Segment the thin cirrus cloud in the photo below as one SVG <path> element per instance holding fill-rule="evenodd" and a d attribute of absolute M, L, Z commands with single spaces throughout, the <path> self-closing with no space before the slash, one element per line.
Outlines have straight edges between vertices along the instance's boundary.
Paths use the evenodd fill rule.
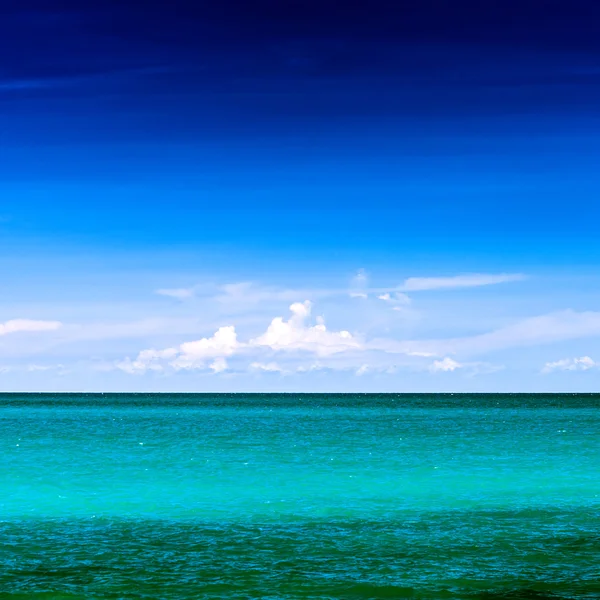
<path fill-rule="evenodd" d="M 399 340 L 384 338 L 373 339 L 366 346 L 371 349 L 389 353 L 440 356 L 455 355 L 463 357 L 482 355 L 487 353 L 521 347 L 527 347 L 583 338 L 600 336 L 600 312 L 589 311 L 583 312 L 565 310 L 520 320 L 496 330 L 477 335 L 457 338 L 422 340 Z"/>
<path fill-rule="evenodd" d="M 547 362 L 542 371 L 544 373 L 550 373 L 556 371 L 586 371 L 595 368 L 600 368 L 600 363 L 599 363 L 588 356 L 581 356 L 583 357 L 567 358 L 552 362 Z"/>
<path fill-rule="evenodd" d="M 398 288 L 402 291 L 409 292 L 477 287 L 505 283 L 521 281 L 527 278 L 524 274 L 467 274 L 449 277 L 412 277 L 405 280 L 403 284 Z"/>
<path fill-rule="evenodd" d="M 352 279 L 350 283 L 350 288 L 349 293 L 350 297 L 355 298 L 368 298 L 368 291 L 369 278 L 367 273 L 364 269 L 360 269 L 357 273 Z"/>
<path fill-rule="evenodd" d="M 21 332 L 39 332 L 54 331 L 62 327 L 62 322 L 57 321 L 31 320 L 27 319 L 13 319 L 0 324 L 0 336 Z"/>
<path fill-rule="evenodd" d="M 203 297 L 214 301 L 220 305 L 229 308 L 236 307 L 247 307 L 269 301 L 292 301 L 299 296 L 306 295 L 315 296 L 332 294 L 330 290 L 293 290 L 262 286 L 253 281 L 217 285 L 211 284 L 198 284 L 193 286 L 181 288 L 164 288 L 155 290 L 155 294 L 173 298 L 182 301 Z"/>
<path fill-rule="evenodd" d="M 600 336 L 600 312 L 589 311 L 581 312 L 570 310 L 565 310 L 534 317 L 528 318 L 503 328 L 484 334 L 470 338 L 464 338 L 454 342 L 457 351 L 476 354 L 515 347 L 522 347 L 540 345 L 580 338 Z"/>
<path fill-rule="evenodd" d="M 290 289 L 264 286 L 252 281 L 216 285 L 212 284 L 197 284 L 189 287 L 169 288 L 161 288 L 154 291 L 155 294 L 183 301 L 202 297 L 214 299 L 219 305 L 232 309 L 232 307 L 243 308 L 266 302 L 291 301 L 302 296 L 314 299 L 349 295 L 351 298 L 366 299 L 373 294 L 380 300 L 389 304 L 393 310 L 402 310 L 411 303 L 411 299 L 405 292 L 413 292 L 433 290 L 446 290 L 477 287 L 525 280 L 526 276 L 522 274 L 470 274 L 447 277 L 412 277 L 405 280 L 400 286 L 375 288 L 369 287 L 369 274 L 361 268 L 351 280 L 348 287 L 312 289 Z"/>
<path fill-rule="evenodd" d="M 194 297 L 196 293 L 196 287 L 191 287 L 189 288 L 167 288 L 159 289 L 155 290 L 155 294 L 173 298 L 180 300 L 188 299 Z"/>
<path fill-rule="evenodd" d="M 250 370 L 259 372 L 276 373 L 284 373 L 285 371 L 278 363 L 274 362 L 264 363 L 258 362 L 254 362 L 250 364 Z"/>

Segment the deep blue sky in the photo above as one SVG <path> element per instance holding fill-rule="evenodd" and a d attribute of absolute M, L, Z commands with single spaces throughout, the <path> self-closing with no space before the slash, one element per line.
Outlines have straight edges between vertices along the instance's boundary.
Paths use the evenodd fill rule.
<path fill-rule="evenodd" d="M 600 255 L 600 176 L 600 4 L 592 1 L 374 1 L 100 2 L 4 0 L 0 8 L 0 324 L 15 318 L 61 321 L 61 332 L 149 319 L 211 314 L 215 300 L 209 293 L 167 305 L 153 290 L 247 282 L 270 289 L 273 313 L 235 310 L 260 332 L 274 316 L 287 315 L 291 301 L 313 300 L 313 317 L 326 309 L 341 320 L 348 297 L 336 304 L 323 290 L 345 288 L 361 267 L 369 274 L 368 302 L 410 277 L 451 277 L 466 273 L 521 273 L 527 277 L 505 293 L 497 286 L 446 298 L 444 290 L 430 307 L 413 302 L 419 325 L 407 332 L 362 306 L 347 306 L 347 319 L 334 326 L 368 337 L 387 328 L 396 341 L 480 334 L 533 317 L 568 310 L 595 314 L 600 287 L 594 278 Z M 75 342 L 67 334 L 14 332 L 0 337 L 7 387 L 28 387 L 27 365 L 69 363 L 69 374 L 55 380 L 39 369 L 37 387 L 83 387 L 98 360 L 110 365 L 147 347 L 164 348 L 211 335 L 220 324 L 242 325 L 220 308 L 204 323 L 170 336 L 170 325 L 111 344 Z M 278 388 L 318 389 L 326 384 L 354 390 L 356 377 L 340 368 L 324 382 L 282 377 L 265 382 L 239 368 L 219 373 L 226 383 L 207 378 L 200 367 L 157 380 L 104 370 L 92 387 Z M 594 352 L 589 345 L 527 354 L 532 374 L 514 373 L 502 358 L 503 379 L 517 387 L 594 387 L 600 380 L 585 368 L 587 381 L 532 379 L 546 363 Z M 411 366 L 403 376 L 367 385 L 495 389 L 498 380 L 430 380 Z M 35 360 L 13 346 L 18 336 L 44 338 Z M 298 290 L 298 297 L 277 295 L 273 290 Z M 449 332 L 447 320 L 463 324 Z"/>

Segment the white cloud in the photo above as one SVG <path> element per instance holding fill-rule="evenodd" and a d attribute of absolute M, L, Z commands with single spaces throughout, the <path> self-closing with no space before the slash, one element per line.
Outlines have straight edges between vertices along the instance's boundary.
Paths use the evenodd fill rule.
<path fill-rule="evenodd" d="M 468 274 L 449 277 L 413 277 L 406 279 L 400 287 L 401 291 L 419 291 L 462 288 L 475 287 L 519 281 L 526 279 L 524 274 Z"/>
<path fill-rule="evenodd" d="M 554 362 L 547 363 L 542 370 L 543 373 L 549 373 L 556 370 L 563 371 L 585 371 L 594 368 L 600 368 L 600 364 L 588 356 L 582 356 L 584 357 L 562 359 Z"/>
<path fill-rule="evenodd" d="M 282 350 L 299 350 L 312 352 L 319 356 L 325 356 L 350 350 L 356 350 L 362 347 L 361 343 L 347 331 L 334 332 L 327 329 L 322 319 L 318 318 L 315 326 L 306 326 L 305 321 L 310 314 L 312 305 L 309 300 L 302 303 L 295 303 L 290 306 L 292 315 L 287 322 L 281 317 L 275 317 L 264 334 L 250 341 L 250 346 L 259 347 L 267 347 L 277 351 Z"/>
<path fill-rule="evenodd" d="M 355 376 L 360 376 L 364 375 L 369 372 L 369 365 L 365 364 L 364 364 L 358 368 L 355 374 L 357 375 Z"/>
<path fill-rule="evenodd" d="M 284 369 L 275 362 L 264 363 L 258 362 L 253 362 L 250 366 L 250 370 L 257 371 L 276 373 L 283 373 Z"/>
<path fill-rule="evenodd" d="M 392 303 L 396 303 L 404 305 L 410 305 L 411 301 L 410 297 L 404 293 L 398 292 L 392 294 L 389 292 L 387 292 L 377 296 L 377 298 L 383 301 Z"/>
<path fill-rule="evenodd" d="M 176 369 L 186 369 L 203 368 L 206 360 L 212 358 L 224 357 L 231 356 L 239 346 L 235 329 L 233 326 L 220 327 L 212 337 L 184 343 L 179 346 L 177 358 L 169 364 Z"/>
<path fill-rule="evenodd" d="M 464 367 L 464 365 L 452 359 L 453 358 L 446 357 L 445 359 L 439 360 L 434 361 L 430 367 L 431 372 L 452 372 L 456 370 Z"/>
<path fill-rule="evenodd" d="M 275 317 L 262 334 L 243 342 L 239 341 L 234 326 L 222 327 L 212 336 L 161 350 L 152 349 L 144 350 L 134 359 L 127 358 L 116 367 L 132 374 L 150 371 L 174 371 L 188 369 L 210 369 L 220 373 L 229 367 L 225 359 L 235 355 L 237 364 L 246 362 L 245 370 L 278 370 L 286 373 L 307 371 L 316 358 L 320 368 L 357 371 L 367 364 L 370 372 L 379 372 L 392 366 L 414 370 L 428 370 L 432 372 L 451 372 L 462 368 L 467 373 L 481 373 L 494 371 L 501 367 L 481 362 L 468 362 L 469 357 L 512 348 L 538 345 L 589 336 L 600 336 L 600 312 L 577 312 L 569 310 L 525 319 L 490 332 L 462 338 L 407 340 L 388 338 L 364 339 L 346 330 L 334 331 L 328 329 L 321 317 L 310 323 L 312 304 L 308 300 L 290 305 L 290 318 Z M 550 364 L 547 369 L 584 369 L 587 361 L 568 363 L 559 361 L 556 365 Z M 273 353 L 280 353 L 286 357 L 272 363 Z M 391 355 L 405 355 L 400 365 Z M 430 365 L 426 358 L 435 359 Z"/>
<path fill-rule="evenodd" d="M 280 317 L 274 318 L 263 334 L 245 343 L 238 341 L 236 330 L 233 326 L 222 327 L 211 337 L 184 343 L 178 346 L 161 350 L 147 349 L 140 352 L 135 359 L 128 358 L 117 363 L 115 367 L 129 373 L 143 373 L 149 371 L 174 371 L 186 369 L 207 369 L 207 363 L 212 360 L 208 367 L 216 373 L 226 370 L 228 365 L 225 359 L 234 355 L 247 355 L 254 356 L 266 353 L 286 352 L 288 362 L 295 363 L 290 367 L 282 368 L 276 362 L 255 360 L 250 365 L 250 370 L 287 372 L 291 369 L 298 370 L 298 357 L 293 353 L 303 352 L 310 353 L 317 357 L 328 357 L 363 348 L 361 342 L 348 331 L 329 331 L 320 317 L 315 325 L 308 325 L 306 322 L 310 316 L 312 305 L 310 301 L 290 305 L 291 316 L 287 321 Z"/>
<path fill-rule="evenodd" d="M 54 371 L 61 376 L 70 372 L 63 364 L 24 364 L 22 365 L 4 365 L 0 366 L 0 373 L 4 373 L 25 372 L 29 373 L 48 372 Z"/>
<path fill-rule="evenodd" d="M 406 311 L 406 307 L 411 304 L 411 300 L 409 296 L 403 293 L 399 292 L 392 293 L 386 292 L 377 296 L 378 299 L 383 301 L 390 305 L 393 310 L 399 312 Z"/>
<path fill-rule="evenodd" d="M 351 280 L 348 288 L 295 289 L 266 286 L 254 281 L 246 281 L 219 285 L 207 283 L 177 288 L 163 288 L 155 290 L 156 294 L 183 300 L 202 297 L 207 300 L 212 300 L 229 310 L 245 309 L 257 304 L 292 301 L 296 298 L 302 297 L 314 299 L 348 295 L 353 298 L 367 299 L 371 293 L 383 301 L 400 306 L 410 305 L 410 298 L 402 291 L 416 291 L 474 287 L 522 280 L 526 277 L 521 274 L 470 274 L 447 277 L 413 277 L 406 279 L 401 286 L 378 288 L 370 288 L 368 272 L 360 268 Z"/>
<path fill-rule="evenodd" d="M 225 358 L 219 357 L 214 360 L 208 367 L 215 373 L 220 373 L 226 371 L 228 368 L 228 364 Z"/>
<path fill-rule="evenodd" d="M 129 357 L 124 360 L 117 363 L 116 367 L 130 374 L 141 373 L 148 371 L 160 371 L 164 370 L 164 361 L 173 358 L 177 355 L 177 350 L 173 348 L 163 350 L 147 349 L 140 352 L 135 360 L 131 360 Z"/>
<path fill-rule="evenodd" d="M 436 360 L 429 366 L 428 370 L 433 373 L 462 371 L 469 377 L 471 377 L 482 374 L 487 374 L 496 372 L 505 368 L 503 365 L 492 364 L 484 362 L 460 362 L 448 357 L 446 357 L 441 360 Z"/>
<path fill-rule="evenodd" d="M 326 370 L 327 368 L 319 362 L 317 362 L 307 365 L 301 365 L 296 368 L 296 372 L 301 373 L 313 372 L 318 371 Z"/>
<path fill-rule="evenodd" d="M 21 319 L 13 319 L 0 324 L 0 336 L 8 335 L 8 334 L 20 332 L 38 332 L 53 331 L 62 327 L 62 323 L 58 321 L 48 321 Z"/>
<path fill-rule="evenodd" d="M 206 369 L 206 362 L 211 359 L 215 359 L 209 367 L 215 372 L 220 372 L 228 368 L 224 357 L 232 356 L 240 345 L 237 340 L 237 335 L 234 326 L 226 326 L 218 329 L 212 337 L 184 343 L 177 347 L 160 350 L 149 349 L 141 351 L 134 361 L 128 358 L 118 363 L 116 367 L 128 373 L 142 373 L 148 371 L 164 371 L 167 366 L 175 370 L 194 369 Z"/>

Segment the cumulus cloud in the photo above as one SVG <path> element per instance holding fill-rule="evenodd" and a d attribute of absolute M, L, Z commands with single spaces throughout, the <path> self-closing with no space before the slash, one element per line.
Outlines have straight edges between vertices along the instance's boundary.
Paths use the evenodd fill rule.
<path fill-rule="evenodd" d="M 40 332 L 53 331 L 62 327 L 62 323 L 58 321 L 28 320 L 29 319 L 13 319 L 0 324 L 0 336 L 6 335 L 19 332 Z"/>
<path fill-rule="evenodd" d="M 120 369 L 130 374 L 143 373 L 147 371 L 162 371 L 164 368 L 164 361 L 173 358 L 177 355 L 177 351 L 174 347 L 164 350 L 148 349 L 140 351 L 136 359 L 127 358 L 116 365 Z"/>
<path fill-rule="evenodd" d="M 289 351 L 296 350 L 312 352 L 318 356 L 324 356 L 361 348 L 362 344 L 349 331 L 329 331 L 321 318 L 317 318 L 317 324 L 313 326 L 307 326 L 305 322 L 311 312 L 312 305 L 309 300 L 302 303 L 295 303 L 290 306 L 291 316 L 286 322 L 282 317 L 275 317 L 264 334 L 250 341 L 250 346 L 257 347 L 267 347 L 277 351 L 282 350 Z"/>
<path fill-rule="evenodd" d="M 202 368 L 206 360 L 212 358 L 222 358 L 233 355 L 239 346 L 236 332 L 234 326 L 226 326 L 218 329 L 212 337 L 184 343 L 179 346 L 177 356 L 170 364 L 177 369 L 185 369 Z"/>
<path fill-rule="evenodd" d="M 524 280 L 526 277 L 522 274 L 468 274 L 449 277 L 413 277 L 406 279 L 400 287 L 401 291 L 420 291 L 476 287 Z"/>
<path fill-rule="evenodd" d="M 542 370 L 543 373 L 549 373 L 555 371 L 585 371 L 594 368 L 600 368 L 600 364 L 588 356 L 582 356 L 584 357 L 571 358 L 567 358 L 556 361 L 547 363 Z"/>
<path fill-rule="evenodd" d="M 434 361 L 430 367 L 430 371 L 435 372 L 452 372 L 456 370 L 464 367 L 464 365 L 460 363 L 449 357 L 445 357 L 444 359 Z"/>
<path fill-rule="evenodd" d="M 116 368 L 132 374 L 150 371 L 209 369 L 216 373 L 228 370 L 228 364 L 225 359 L 234 355 L 253 355 L 276 352 L 284 352 L 289 355 L 296 353 L 309 353 L 317 357 L 328 357 L 349 351 L 359 350 L 363 347 L 361 342 L 348 331 L 329 331 L 322 318 L 317 318 L 315 326 L 307 323 L 311 313 L 312 305 L 310 301 L 293 303 L 290 307 L 291 315 L 287 321 L 282 317 L 274 318 L 263 334 L 244 343 L 239 341 L 234 325 L 219 328 L 212 337 L 184 343 L 178 346 L 160 350 L 154 349 L 142 350 L 135 359 L 128 358 L 116 364 Z M 250 365 L 250 370 L 285 372 L 276 362 L 255 360 Z"/>
<path fill-rule="evenodd" d="M 147 371 L 164 371 L 168 366 L 174 370 L 195 369 L 204 369 L 209 361 L 213 361 L 209 367 L 213 372 L 221 372 L 227 369 L 226 357 L 233 355 L 239 345 L 236 332 L 234 326 L 226 326 L 218 329 L 212 337 L 184 343 L 179 346 L 161 350 L 149 349 L 141 351 L 136 358 L 132 360 L 128 358 L 118 363 L 117 368 L 129 373 L 143 373 Z"/>

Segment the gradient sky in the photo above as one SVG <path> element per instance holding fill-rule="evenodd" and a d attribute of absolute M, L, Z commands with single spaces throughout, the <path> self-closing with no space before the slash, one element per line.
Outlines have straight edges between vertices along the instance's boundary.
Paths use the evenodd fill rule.
<path fill-rule="evenodd" d="M 210 2 L 4 0 L 0 8 L 0 390 L 320 391 L 596 391 L 600 386 L 600 6 L 596 1 L 444 1 L 222 0 Z"/>

